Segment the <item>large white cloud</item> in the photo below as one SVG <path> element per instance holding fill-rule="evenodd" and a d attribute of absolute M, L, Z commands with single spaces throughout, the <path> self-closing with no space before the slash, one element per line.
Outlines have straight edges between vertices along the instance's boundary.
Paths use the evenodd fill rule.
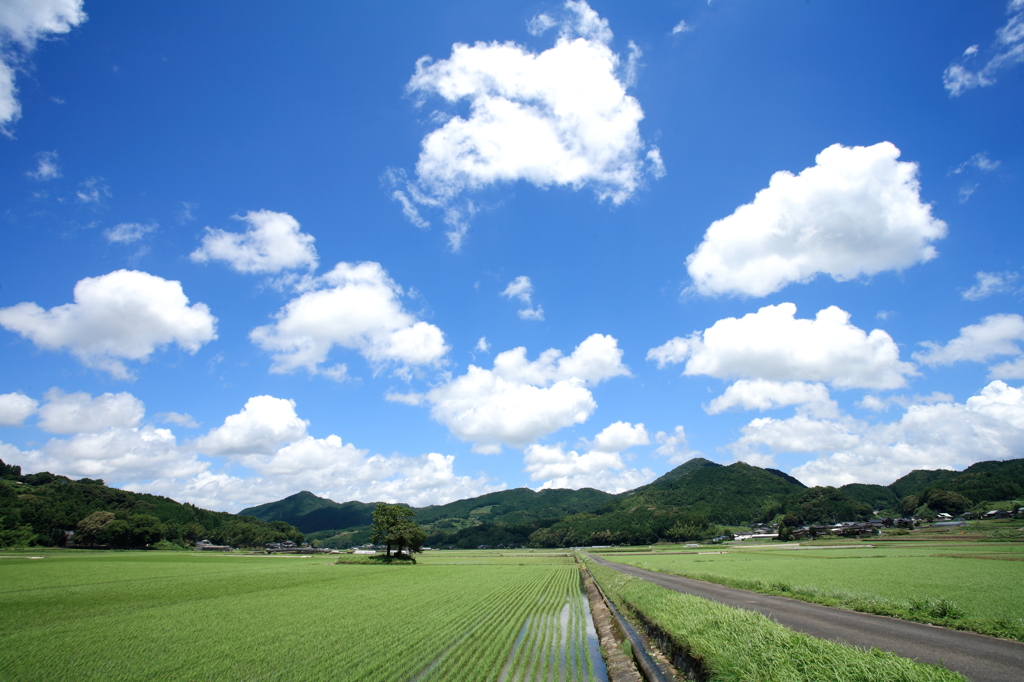
<path fill-rule="evenodd" d="M 687 259 L 687 268 L 697 290 L 705 295 L 765 296 L 795 282 L 807 282 L 822 272 L 840 282 L 889 270 L 902 270 L 938 255 L 931 243 L 946 236 L 946 224 L 931 215 L 931 206 L 921 202 L 916 164 L 897 160 L 901 153 L 892 143 L 884 142 L 867 147 L 846 147 L 836 144 L 817 154 L 816 165 L 805 169 L 798 175 L 782 170 L 773 175 L 767 188 L 758 192 L 753 202 L 739 207 L 732 215 L 714 222 L 707 230 L 704 240 Z"/>
<path fill-rule="evenodd" d="M 905 385 L 905 376 L 915 374 L 913 364 L 899 361 L 899 348 L 885 331 L 876 329 L 868 333 L 849 323 L 850 314 L 834 306 L 819 311 L 814 319 L 796 319 L 796 305 L 784 302 L 776 306 L 766 306 L 741 318 L 724 318 L 702 332 L 694 332 L 689 338 L 677 337 L 648 352 L 647 357 L 661 367 L 686 361 L 684 374 L 731 378 L 763 379 L 773 381 L 815 381 L 827 383 L 837 388 L 855 387 L 881 389 L 897 388 Z"/>
<path fill-rule="evenodd" d="M 302 232 L 299 224 L 290 214 L 265 210 L 260 210 L 233 217 L 249 224 L 245 233 L 235 233 L 207 227 L 201 247 L 190 254 L 191 261 L 205 263 L 212 259 L 225 261 L 236 271 L 244 273 L 277 273 L 287 269 L 307 268 L 311 270 L 316 268 L 318 261 L 313 236 Z"/>
<path fill-rule="evenodd" d="M 783 382 L 769 381 L 761 379 L 749 380 L 743 379 L 731 384 L 722 395 L 714 399 L 705 409 L 708 414 L 716 414 L 737 408 L 745 410 L 756 409 L 762 411 L 793 405 L 797 406 L 798 410 L 819 417 L 838 416 L 838 404 L 830 398 L 828 389 L 824 384 L 795 381 Z"/>
<path fill-rule="evenodd" d="M 387 399 L 411 404 L 428 403 L 431 407 L 431 416 L 462 440 L 475 443 L 474 450 L 483 453 L 498 453 L 502 445 L 523 446 L 542 436 L 571 425 L 585 422 L 597 405 L 588 387 L 615 376 L 629 375 L 629 370 L 621 363 L 622 353 L 613 336 L 594 334 L 584 340 L 568 357 L 556 349 L 548 349 L 535 361 L 527 361 L 525 348 L 521 347 L 498 354 L 491 371 L 471 364 L 465 374 L 432 389 L 424 394 L 390 394 Z"/>
<path fill-rule="evenodd" d="M 270 454 L 283 444 L 305 438 L 308 421 L 300 419 L 295 411 L 295 401 L 263 395 L 253 397 L 248 400 L 241 412 L 228 416 L 222 425 L 193 441 L 191 446 L 209 455 L 237 455 Z"/>
<path fill-rule="evenodd" d="M 0 310 L 0 325 L 33 341 L 38 347 L 50 350 L 66 348 L 85 365 L 106 371 L 116 378 L 131 379 L 133 374 L 120 359 L 146 361 L 159 348 L 174 342 L 189 353 L 195 353 L 202 345 L 216 338 L 216 319 L 205 304 L 198 302 L 190 306 L 179 282 L 166 280 L 144 272 L 119 270 L 105 275 L 79 280 L 74 289 L 75 302 L 45 310 L 36 304 L 26 302 Z"/>
<path fill-rule="evenodd" d="M 648 468 L 641 469 L 627 468 L 621 455 L 622 451 L 636 445 L 645 445 L 651 441 L 644 425 L 618 421 L 607 427 L 594 437 L 592 449 L 582 454 L 572 450 L 566 451 L 561 444 L 551 446 L 532 444 L 525 449 L 524 456 L 525 469 L 533 481 L 543 481 L 539 489 L 592 487 L 614 493 L 632 489 L 649 482 L 655 478 L 654 472 Z"/>
<path fill-rule="evenodd" d="M 28 417 L 36 413 L 38 406 L 38 401 L 20 393 L 0 394 L 0 426 L 21 426 Z"/>
<path fill-rule="evenodd" d="M 596 435 L 592 443 L 592 448 L 597 451 L 618 453 L 636 445 L 646 445 L 650 443 L 650 437 L 642 422 L 634 425 L 629 422 L 617 421 L 606 428 Z"/>
<path fill-rule="evenodd" d="M 973 88 L 990 86 L 996 83 L 995 76 L 999 71 L 1024 61 L 1024 2 L 1020 0 L 1010 0 L 1007 4 L 1007 12 L 1010 16 L 1008 22 L 996 31 L 996 41 L 988 51 L 990 56 L 983 66 L 976 69 L 972 68 L 974 60 L 979 56 L 979 45 L 972 45 L 966 49 L 959 63 L 952 63 L 943 73 L 943 83 L 951 97 L 956 97 Z"/>
<path fill-rule="evenodd" d="M 14 71 L 20 60 L 26 58 L 35 48 L 37 41 L 55 34 L 64 34 L 87 19 L 87 15 L 82 10 L 83 0 L 6 0 L 0 4 L 0 131 L 8 133 L 8 126 L 21 116 L 21 106 L 17 99 Z"/>
<path fill-rule="evenodd" d="M 431 453 L 413 457 L 372 455 L 332 434 L 320 440 L 306 433 L 308 422 L 297 417 L 294 401 L 267 396 L 250 397 L 242 411 L 226 418 L 223 425 L 191 442 L 179 444 L 171 430 L 146 426 L 125 426 L 129 409 L 121 410 L 119 420 L 112 416 L 118 400 L 128 406 L 123 394 L 100 396 L 92 400 L 86 395 L 49 392 L 50 404 L 80 404 L 80 412 L 61 416 L 64 428 L 77 423 L 93 432 L 78 432 L 67 438 L 53 438 L 37 450 L 25 450 L 0 442 L 0 454 L 5 461 L 22 465 L 25 472 L 45 470 L 74 477 L 104 478 L 107 482 L 130 490 L 160 494 L 212 509 L 235 511 L 247 506 L 277 500 L 304 489 L 340 501 L 350 500 L 404 502 L 416 505 L 440 504 L 506 488 L 482 474 L 475 476 L 455 475 L 454 456 Z M 132 397 L 140 411 L 145 408 Z"/>
<path fill-rule="evenodd" d="M 143 402 L 131 394 L 126 392 L 116 394 L 106 393 L 93 398 L 87 393 L 79 392 L 67 394 L 55 388 L 47 392 L 45 397 L 47 402 L 39 409 L 39 427 L 48 432 L 62 434 L 81 433 L 97 433 L 113 427 L 130 428 L 138 426 L 145 414 L 145 408 Z"/>
<path fill-rule="evenodd" d="M 67 439 L 53 438 L 37 450 L 19 451 L 16 456 L 24 471 L 47 471 L 72 477 L 104 478 L 111 485 L 136 480 L 148 480 L 160 478 L 185 478 L 197 475 L 207 470 L 210 463 L 199 460 L 195 454 L 182 450 L 171 430 L 144 426 L 135 428 L 112 427 L 95 433 L 78 433 Z"/>
<path fill-rule="evenodd" d="M 1001 381 L 994 381 L 962 404 L 949 401 L 929 404 L 911 404 L 898 421 L 873 425 L 846 417 L 821 421 L 801 414 L 787 420 L 757 419 L 744 427 L 742 437 L 729 446 L 736 458 L 760 465 L 771 465 L 777 452 L 818 453 L 818 457 L 793 469 L 790 473 L 808 485 L 841 485 L 852 482 L 888 484 L 915 469 L 960 469 L 978 461 L 1006 459 L 1018 456 L 1024 446 L 1024 392 Z"/>
<path fill-rule="evenodd" d="M 959 336 L 943 346 L 933 342 L 921 342 L 927 350 L 916 352 L 911 356 L 919 363 L 931 365 L 947 365 L 962 361 L 984 362 L 994 357 L 1003 356 L 1021 356 L 1021 349 L 1018 344 L 1024 340 L 1024 317 L 1018 314 L 998 314 L 985 317 L 978 325 L 969 325 L 961 328 Z M 1024 361 L 1020 357 L 1016 360 L 1003 363 L 990 368 L 990 378 L 1024 378 Z"/>
<path fill-rule="evenodd" d="M 469 102 L 469 116 L 453 115 L 424 138 L 416 168 L 417 180 L 393 192 L 406 214 L 416 225 L 426 225 L 416 206 L 443 210 L 450 228 L 448 235 L 453 250 L 458 250 L 465 232 L 467 211 L 452 204 L 460 194 L 497 183 L 524 180 L 538 186 L 593 187 L 600 199 L 622 204 L 641 186 L 645 172 L 665 173 L 657 147 L 646 148 L 637 127 L 644 114 L 636 99 L 626 94 L 633 59 L 624 64 L 609 45 L 613 35 L 606 22 L 584 2 L 568 1 L 561 21 L 546 16 L 530 23 L 535 35 L 557 25 L 561 30 L 555 46 L 538 54 L 512 42 L 454 44 L 450 58 L 433 62 L 428 56 L 420 59 L 406 89 L 418 97 L 440 96 L 450 104 Z M 631 44 L 633 55 L 639 51 Z"/>
<path fill-rule="evenodd" d="M 381 265 L 373 262 L 353 263 L 340 262 L 329 272 L 309 285 L 315 288 L 293 299 L 277 313 L 275 324 L 255 328 L 250 335 L 252 341 L 273 355 L 272 373 L 287 373 L 303 367 L 311 374 L 321 373 L 336 379 L 344 378 L 347 368 L 343 365 L 321 368 L 333 346 L 356 350 L 376 367 L 395 362 L 403 368 L 420 365 L 438 365 L 449 350 L 440 328 L 421 320 L 404 309 L 401 299 L 405 292 L 391 279 Z"/>
<path fill-rule="evenodd" d="M 431 453 L 416 457 L 368 455 L 366 451 L 343 442 L 337 435 L 321 439 L 308 438 L 283 448 L 280 454 L 246 459 L 252 475 L 204 471 L 188 479 L 163 479 L 127 484 L 126 489 L 165 495 L 178 500 L 186 500 L 202 507 L 236 512 L 243 508 L 281 499 L 300 490 L 308 490 L 319 496 L 341 502 L 355 500 L 366 502 L 402 502 L 417 506 L 440 504 L 505 489 L 505 484 L 497 484 L 485 476 L 461 476 L 454 473 L 454 456 Z"/>
<path fill-rule="evenodd" d="M 247 473 L 217 473 L 203 471 L 188 480 L 159 480 L 131 484 L 131 488 L 175 496 L 198 504 L 235 510 L 243 507 L 279 499 L 301 490 L 310 490 L 319 495 L 340 501 L 348 500 L 402 502 L 415 505 L 438 504 L 504 488 L 503 484 L 495 485 L 485 476 L 458 476 L 454 474 L 454 456 L 431 453 L 417 457 L 372 455 L 333 434 L 319 440 L 307 433 L 308 422 L 297 415 L 294 401 L 266 395 L 250 398 L 241 412 L 228 416 L 222 425 L 188 444 L 188 448 L 209 456 L 228 456 L 245 468 Z"/>

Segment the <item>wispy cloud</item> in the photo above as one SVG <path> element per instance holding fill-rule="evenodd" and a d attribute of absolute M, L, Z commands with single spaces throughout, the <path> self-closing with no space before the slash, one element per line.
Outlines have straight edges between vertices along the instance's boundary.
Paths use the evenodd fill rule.
<path fill-rule="evenodd" d="M 1024 61 L 1024 0 L 1010 0 L 1007 6 L 1007 13 L 1011 16 L 1006 24 L 996 31 L 996 40 L 988 52 L 992 55 L 985 64 L 976 70 L 972 68 L 972 63 L 981 53 L 978 45 L 972 45 L 965 50 L 959 62 L 951 64 L 943 73 L 943 83 L 951 97 L 956 97 L 971 89 L 990 86 L 996 83 L 996 74 L 1000 71 Z"/>

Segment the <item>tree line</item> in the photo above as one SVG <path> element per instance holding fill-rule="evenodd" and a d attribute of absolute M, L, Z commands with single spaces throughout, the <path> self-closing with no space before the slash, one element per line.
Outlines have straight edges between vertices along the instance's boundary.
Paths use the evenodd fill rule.
<path fill-rule="evenodd" d="M 304 542 L 304 535 L 289 524 L 281 521 L 265 522 L 252 517 L 211 511 L 164 497 L 109 488 L 102 479 L 72 479 L 47 472 L 22 475 L 20 467 L 0 461 L 0 546 L 93 546 L 136 547 L 160 545 L 186 547 L 202 539 L 237 547 L 258 547 L 268 542 Z"/>

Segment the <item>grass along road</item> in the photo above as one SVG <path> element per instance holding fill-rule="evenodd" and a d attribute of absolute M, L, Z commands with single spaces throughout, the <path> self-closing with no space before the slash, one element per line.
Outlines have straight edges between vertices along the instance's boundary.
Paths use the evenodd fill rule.
<path fill-rule="evenodd" d="M 1016 642 L 862 613 L 831 608 L 787 598 L 734 589 L 711 583 L 651 571 L 589 555 L 597 565 L 595 577 L 600 576 L 601 567 L 680 594 L 700 597 L 738 609 L 757 612 L 796 632 L 865 649 L 873 648 L 932 665 L 941 665 L 960 673 L 973 682 L 1019 682 L 1024 665 L 1024 644 Z M 851 674 L 837 671 L 824 677 L 796 676 L 789 679 L 855 679 Z M 708 627 L 717 627 L 712 619 L 693 631 L 706 637 Z M 914 679 L 892 675 L 862 678 L 864 679 Z M 756 679 L 742 676 L 725 676 L 718 679 Z M 685 642 L 688 632 L 684 629 L 678 634 Z M 727 641 L 728 631 L 721 639 Z M 757 679 L 773 680 L 771 676 Z M 746 645 L 740 640 L 738 648 Z"/>

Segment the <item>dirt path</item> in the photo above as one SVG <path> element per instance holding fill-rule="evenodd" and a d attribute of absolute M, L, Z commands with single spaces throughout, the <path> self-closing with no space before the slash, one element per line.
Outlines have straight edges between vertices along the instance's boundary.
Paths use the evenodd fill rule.
<path fill-rule="evenodd" d="M 710 599 L 734 607 L 757 611 L 794 630 L 817 637 L 845 643 L 864 648 L 874 647 L 923 662 L 942 665 L 964 675 L 973 682 L 1021 682 L 1024 678 L 1024 643 L 1007 640 L 864 613 L 842 610 L 783 597 L 772 596 L 726 587 L 712 583 L 655 572 L 612 562 L 591 554 L 591 558 L 599 564 L 649 581 L 665 588 Z"/>

